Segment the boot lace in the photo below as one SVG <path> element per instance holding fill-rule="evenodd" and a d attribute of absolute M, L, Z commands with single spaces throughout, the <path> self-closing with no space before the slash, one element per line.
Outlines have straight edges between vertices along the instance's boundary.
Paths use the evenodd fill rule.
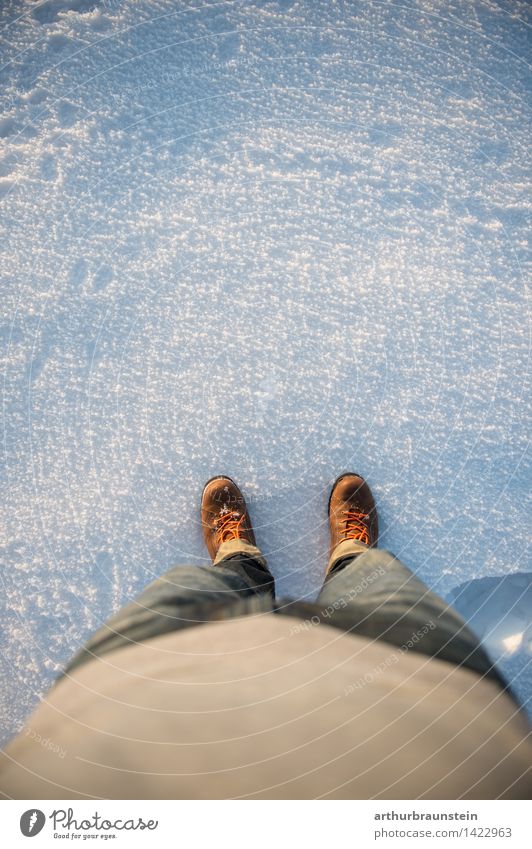
<path fill-rule="evenodd" d="M 369 546 L 370 544 L 369 530 L 368 529 L 369 516 L 368 514 L 347 510 L 341 513 L 346 518 L 340 521 L 346 525 L 343 533 L 344 539 L 350 539 L 362 541 Z"/>
<path fill-rule="evenodd" d="M 214 521 L 215 530 L 218 542 L 221 543 L 226 541 L 240 539 L 243 534 L 243 530 L 241 526 L 246 516 L 235 511 L 231 511 L 224 514 L 220 514 Z"/>

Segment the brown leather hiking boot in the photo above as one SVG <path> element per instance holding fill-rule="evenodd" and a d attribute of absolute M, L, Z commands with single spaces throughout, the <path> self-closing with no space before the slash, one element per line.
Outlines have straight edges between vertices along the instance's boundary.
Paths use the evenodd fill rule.
<path fill-rule="evenodd" d="M 203 489 L 201 508 L 201 518 L 204 531 L 204 537 L 210 556 L 214 561 L 221 543 L 230 540 L 241 539 L 256 546 L 255 538 L 245 500 L 236 483 L 227 476 L 217 476 L 208 481 Z"/>
<path fill-rule="evenodd" d="M 331 538 L 331 554 L 335 547 L 341 542 L 348 539 L 359 540 L 370 546 L 376 546 L 378 539 L 378 518 L 375 502 L 369 486 L 362 477 L 353 473 L 345 473 L 335 480 L 329 500 L 329 515 Z"/>

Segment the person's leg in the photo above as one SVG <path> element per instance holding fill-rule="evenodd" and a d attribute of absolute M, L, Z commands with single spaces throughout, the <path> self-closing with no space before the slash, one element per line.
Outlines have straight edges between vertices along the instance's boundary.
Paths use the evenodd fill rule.
<path fill-rule="evenodd" d="M 167 632 L 193 626 L 212 619 L 235 615 L 245 608 L 234 603 L 242 599 L 266 594 L 274 596 L 274 580 L 259 549 L 242 541 L 238 547 L 233 540 L 220 546 L 219 559 L 211 566 L 177 565 L 149 584 L 135 600 L 126 605 L 107 621 L 87 642 L 82 649 L 67 666 L 63 674 L 68 674 L 80 664 L 119 648 L 141 642 Z"/>
<path fill-rule="evenodd" d="M 378 519 L 374 500 L 368 484 L 359 475 L 347 474 L 339 478 L 332 489 L 329 507 L 331 538 L 331 552 L 324 585 L 317 599 L 318 618 L 368 638 L 383 640 L 403 650 L 413 650 L 470 668 L 481 674 L 489 675 L 505 685 L 477 638 L 456 611 L 434 593 L 402 563 L 390 553 L 376 548 L 378 537 Z"/>
<path fill-rule="evenodd" d="M 237 616 L 267 608 L 275 593 L 274 580 L 255 541 L 244 500 L 235 483 L 223 477 L 208 483 L 202 502 L 203 514 L 206 496 L 217 495 L 215 512 L 211 511 L 212 503 L 208 503 L 209 515 L 202 515 L 206 541 L 214 564 L 208 567 L 188 565 L 176 566 L 149 584 L 135 600 L 126 605 L 105 623 L 89 640 L 67 666 L 62 675 L 70 673 L 81 664 L 116 649 L 142 642 L 167 632 L 188 627 L 209 621 Z M 237 495 L 241 497 L 239 513 L 235 508 Z M 217 532 L 218 524 L 222 524 L 222 533 Z M 225 490 L 220 486 L 229 482 Z M 225 509 L 229 503 L 232 510 Z"/>
<path fill-rule="evenodd" d="M 439 596 L 433 592 L 402 563 L 389 552 L 369 547 L 362 542 L 352 540 L 340 543 L 331 558 L 326 579 L 316 603 L 327 621 L 372 639 L 380 639 L 406 650 L 413 650 L 473 669 L 482 674 L 499 677 L 478 639 L 467 626 L 461 616 Z"/>

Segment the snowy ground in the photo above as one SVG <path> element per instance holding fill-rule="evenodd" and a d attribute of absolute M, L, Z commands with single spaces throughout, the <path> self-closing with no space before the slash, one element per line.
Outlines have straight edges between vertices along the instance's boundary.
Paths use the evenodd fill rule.
<path fill-rule="evenodd" d="M 407 0 L 224 2 L 153 0 L 12 0 L 1 3 L 0 158 L 2 421 L 3 456 L 1 706 L 3 739 L 17 728 L 65 661 L 97 625 L 155 575 L 176 562 L 206 563 L 196 508 L 203 481 L 214 473 L 231 473 L 249 496 L 257 533 L 283 595 L 313 596 L 322 580 L 327 547 L 326 503 L 331 480 L 347 468 L 366 474 L 379 500 L 383 545 L 390 548 L 441 595 L 471 579 L 524 571 L 527 540 L 526 418 L 529 330 L 525 283 L 530 76 L 526 65 L 529 5 L 511 0 Z"/>

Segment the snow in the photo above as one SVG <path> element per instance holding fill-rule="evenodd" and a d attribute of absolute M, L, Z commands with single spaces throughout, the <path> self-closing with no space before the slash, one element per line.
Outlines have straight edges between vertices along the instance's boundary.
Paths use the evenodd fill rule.
<path fill-rule="evenodd" d="M 530 716 L 530 695 L 532 688 L 532 572 L 520 573 L 474 579 L 462 584 L 451 591 L 448 600 L 457 609 L 480 638 L 492 659 L 497 664 L 521 702 L 528 705 L 528 712 Z"/>
<path fill-rule="evenodd" d="M 326 509 L 330 483 L 348 468 L 366 475 L 378 499 L 383 543 L 442 595 L 463 582 L 525 570 L 528 539 L 527 392 L 529 332 L 526 290 L 529 140 L 527 46 L 529 7 L 523 2 L 453 0 L 226 2 L 151 0 L 17 0 L 1 6 L 0 169 L 3 516 L 0 532 L 2 563 L 1 721 L 4 739 L 17 729 L 61 667 L 95 627 L 153 578 L 176 562 L 207 563 L 197 511 L 203 481 L 219 472 L 234 476 L 248 497 L 258 539 L 276 577 L 278 594 L 313 598 L 322 580 L 328 548 Z"/>

